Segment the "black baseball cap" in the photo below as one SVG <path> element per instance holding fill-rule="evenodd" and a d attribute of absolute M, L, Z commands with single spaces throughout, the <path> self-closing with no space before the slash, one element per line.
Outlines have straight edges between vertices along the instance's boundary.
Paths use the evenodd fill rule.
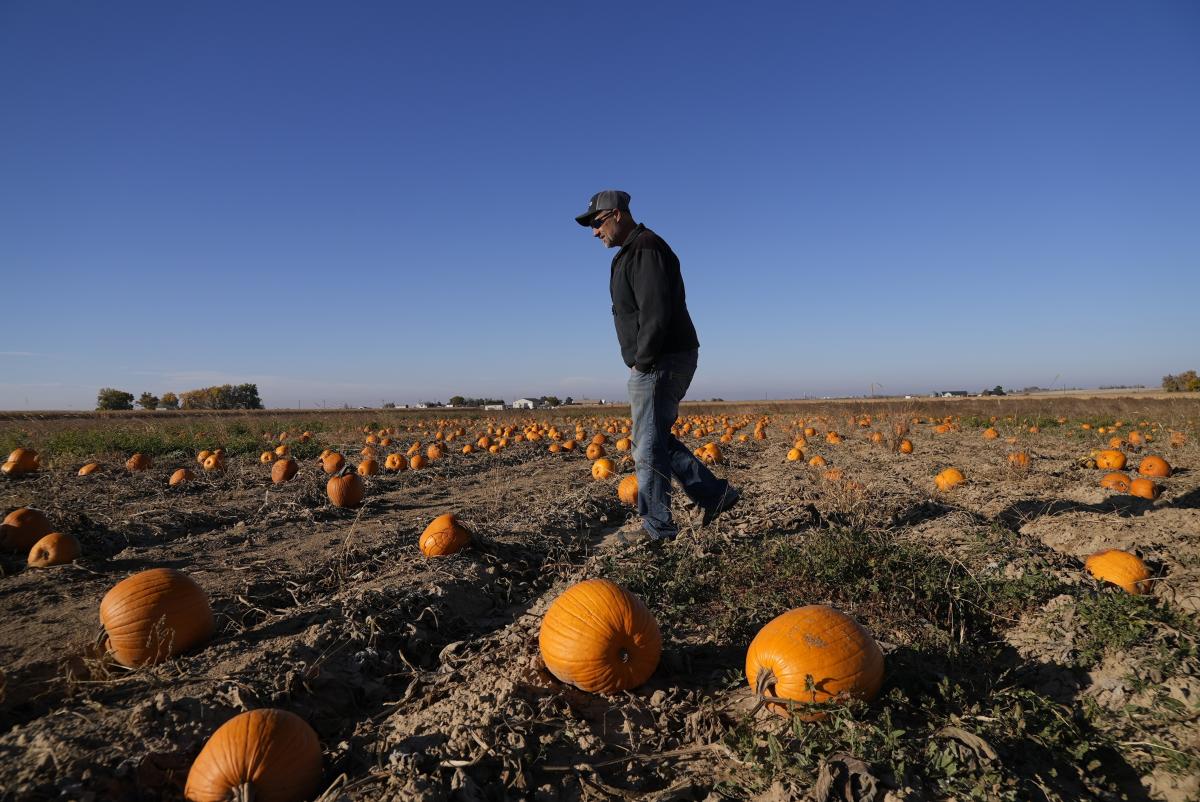
<path fill-rule="evenodd" d="M 574 217 L 581 226 L 590 227 L 594 217 L 600 212 L 612 209 L 628 211 L 631 197 L 628 193 L 618 190 L 604 190 L 593 195 L 590 200 L 586 211 L 582 214 Z"/>

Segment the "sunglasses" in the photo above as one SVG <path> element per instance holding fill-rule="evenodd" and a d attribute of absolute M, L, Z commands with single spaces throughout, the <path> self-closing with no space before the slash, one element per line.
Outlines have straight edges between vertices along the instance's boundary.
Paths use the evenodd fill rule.
<path fill-rule="evenodd" d="M 591 228 L 596 229 L 600 228 L 603 224 L 605 222 L 615 214 L 615 211 L 611 211 L 606 214 L 596 216 L 591 223 Z"/>

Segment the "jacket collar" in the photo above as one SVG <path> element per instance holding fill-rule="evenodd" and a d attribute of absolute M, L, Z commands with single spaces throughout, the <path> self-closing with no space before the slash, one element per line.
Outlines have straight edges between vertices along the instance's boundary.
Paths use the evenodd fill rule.
<path fill-rule="evenodd" d="M 618 252 L 614 257 L 614 261 L 622 255 L 625 251 L 646 229 L 645 225 L 639 222 L 630 233 L 622 244 Z"/>

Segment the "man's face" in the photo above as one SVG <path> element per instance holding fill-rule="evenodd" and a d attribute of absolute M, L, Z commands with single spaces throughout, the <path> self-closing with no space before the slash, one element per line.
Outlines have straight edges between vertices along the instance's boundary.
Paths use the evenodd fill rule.
<path fill-rule="evenodd" d="M 609 248 L 614 247 L 619 244 L 616 239 L 616 231 L 619 214 L 618 210 L 607 210 L 597 214 L 593 219 L 591 225 L 594 237 L 599 238 L 604 245 Z"/>

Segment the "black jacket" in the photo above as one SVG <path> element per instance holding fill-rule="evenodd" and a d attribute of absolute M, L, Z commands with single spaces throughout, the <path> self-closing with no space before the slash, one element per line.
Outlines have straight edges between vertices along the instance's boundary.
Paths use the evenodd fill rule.
<path fill-rule="evenodd" d="M 610 289 L 614 322 L 623 360 L 627 366 L 635 367 L 644 372 L 653 368 L 660 355 L 696 349 L 699 344 L 695 329 L 686 306 L 685 291 L 678 259 L 667 243 L 640 223 L 629 236 L 613 259 L 610 276 Z"/>

